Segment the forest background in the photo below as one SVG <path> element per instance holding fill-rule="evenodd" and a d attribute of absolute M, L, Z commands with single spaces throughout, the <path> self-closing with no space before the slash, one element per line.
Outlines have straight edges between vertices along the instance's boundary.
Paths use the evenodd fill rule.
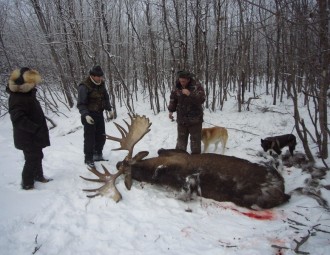
<path fill-rule="evenodd" d="M 274 106 L 282 101 L 284 97 L 292 99 L 294 110 L 294 125 L 307 157 L 313 163 L 318 156 L 327 167 L 329 130 L 328 119 L 330 72 L 330 51 L 329 46 L 330 32 L 330 3 L 326 0 L 277 0 L 271 1 L 257 0 L 77 0 L 0 0 L 0 117 L 8 113 L 7 101 L 9 95 L 4 91 L 10 72 L 17 67 L 27 66 L 39 70 L 43 77 L 44 83 L 40 88 L 39 99 L 43 104 L 46 113 L 50 111 L 59 115 L 65 115 L 60 110 L 58 101 L 70 110 L 76 105 L 77 87 L 93 65 L 100 64 L 105 71 L 106 82 L 114 108 L 126 106 L 128 112 L 134 113 L 135 103 L 139 94 L 143 94 L 154 114 L 165 111 L 168 103 L 167 93 L 175 85 L 176 71 L 184 69 L 192 71 L 205 88 L 207 99 L 204 106 L 211 112 L 221 111 L 228 98 L 233 97 L 237 102 L 237 112 L 248 111 L 254 100 L 260 99 L 263 95 L 257 93 L 259 85 L 266 86 L 265 93 L 272 96 Z M 297 101 L 302 96 L 309 113 L 309 120 L 301 118 Z M 317 146 L 318 155 L 313 155 L 311 146 Z M 253 96 L 246 97 L 246 91 L 252 92 Z M 312 123 L 312 127 L 305 125 L 306 121 Z M 262 111 L 270 111 L 266 106 Z"/>

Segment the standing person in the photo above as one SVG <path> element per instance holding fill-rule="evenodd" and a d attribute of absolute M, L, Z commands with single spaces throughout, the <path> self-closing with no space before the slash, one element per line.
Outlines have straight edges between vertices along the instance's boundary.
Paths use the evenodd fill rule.
<path fill-rule="evenodd" d="M 169 113 L 169 118 L 173 120 L 173 112 L 177 112 L 177 140 L 176 149 L 187 150 L 188 136 L 190 135 L 191 154 L 201 154 L 201 134 L 203 118 L 203 110 L 202 105 L 205 101 L 205 93 L 203 88 L 200 83 L 193 79 L 193 74 L 186 70 L 182 70 L 177 73 L 178 78 L 176 83 L 176 87 L 171 93 L 170 98 L 170 102 L 168 107 Z"/>
<path fill-rule="evenodd" d="M 100 66 L 96 65 L 90 70 L 89 75 L 79 86 L 78 91 L 78 101 L 77 106 L 81 115 L 81 121 L 84 127 L 84 146 L 85 162 L 90 168 L 95 167 L 94 161 L 99 161 L 104 160 L 102 151 L 106 140 L 105 133 L 105 124 L 103 115 L 103 111 L 107 109 L 107 121 L 113 118 L 113 114 L 109 99 L 108 93 L 106 89 L 103 77 L 104 73 Z"/>
<path fill-rule="evenodd" d="M 24 190 L 29 190 L 34 189 L 34 182 L 36 181 L 46 183 L 53 179 L 44 178 L 42 164 L 43 154 L 42 149 L 48 146 L 50 146 L 49 133 L 44 114 L 39 102 L 36 97 L 36 85 L 41 82 L 41 76 L 37 71 L 26 67 L 14 70 L 11 74 L 8 82 L 7 91 L 10 95 L 8 100 L 9 104 L 9 111 L 13 127 L 13 134 L 15 147 L 20 150 L 23 150 L 25 161 L 22 173 L 22 180 L 21 185 Z"/>

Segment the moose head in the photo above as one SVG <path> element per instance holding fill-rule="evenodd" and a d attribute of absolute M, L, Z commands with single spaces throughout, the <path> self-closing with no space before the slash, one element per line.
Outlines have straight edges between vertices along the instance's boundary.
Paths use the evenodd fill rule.
<path fill-rule="evenodd" d="M 246 160 L 230 156 L 209 153 L 192 155 L 187 152 L 173 149 L 169 150 L 162 149 L 158 151 L 158 156 L 152 158 L 144 159 L 148 154 L 147 150 L 137 153 L 133 158 L 133 151 L 134 145 L 142 139 L 144 135 L 150 131 L 151 122 L 144 116 L 135 115 L 133 116 L 129 115 L 131 120 L 131 124 L 126 123 L 128 131 L 116 123 L 115 124 L 123 138 L 118 138 L 106 135 L 107 139 L 119 142 L 121 146 L 117 150 L 128 150 L 128 155 L 116 165 L 117 173 L 112 174 L 102 165 L 104 173 L 99 172 L 95 167 L 89 170 L 100 178 L 96 179 L 81 178 L 90 181 L 104 182 L 105 184 L 99 188 L 87 190 L 96 193 L 87 197 L 94 197 L 98 195 L 103 195 L 108 192 L 112 192 L 112 197 L 117 203 L 122 197 L 115 185 L 116 178 L 124 173 L 125 177 L 125 184 L 127 189 L 130 189 L 132 184 L 132 178 L 136 180 L 151 183 L 162 185 L 166 185 L 181 192 L 180 197 L 185 200 L 189 200 L 194 193 L 200 196 L 220 201 L 230 201 L 240 206 L 256 209 L 262 209 L 271 208 L 280 205 L 288 200 L 291 197 L 284 192 L 284 178 L 271 166 L 266 166 L 250 162 Z"/>

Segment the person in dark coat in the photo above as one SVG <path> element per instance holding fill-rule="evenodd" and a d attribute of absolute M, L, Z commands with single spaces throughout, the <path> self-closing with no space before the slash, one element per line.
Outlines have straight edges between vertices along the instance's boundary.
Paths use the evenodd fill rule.
<path fill-rule="evenodd" d="M 78 90 L 78 101 L 77 106 L 81 115 L 81 121 L 84 127 L 84 145 L 85 163 L 90 167 L 95 167 L 94 162 L 104 160 L 102 151 L 106 140 L 105 133 L 105 123 L 103 114 L 104 110 L 107 110 L 107 121 L 113 118 L 113 114 L 109 99 L 109 96 L 103 79 L 104 73 L 100 66 L 96 65 L 90 70 L 89 75 L 85 80 L 80 83 Z"/>
<path fill-rule="evenodd" d="M 193 74 L 186 70 L 182 70 L 177 73 L 178 78 L 176 84 L 176 88 L 171 91 L 170 98 L 170 102 L 168 107 L 169 113 L 169 118 L 173 120 L 173 112 L 177 112 L 177 130 L 178 134 L 177 139 L 176 149 L 187 150 L 188 138 L 190 134 L 190 138 L 191 154 L 201 154 L 201 136 L 203 117 L 203 110 L 202 105 L 205 101 L 205 93 L 203 88 L 200 83 L 193 78 Z"/>
<path fill-rule="evenodd" d="M 39 102 L 36 97 L 36 85 L 41 82 L 41 76 L 37 71 L 26 67 L 14 70 L 10 76 L 7 88 L 7 92 L 9 92 L 9 112 L 13 127 L 14 144 L 16 148 L 23 151 L 25 159 L 25 162 L 22 173 L 22 181 L 21 185 L 23 189 L 28 190 L 33 189 L 35 181 L 46 183 L 51 180 L 44 177 L 42 164 L 43 154 L 42 149 L 50 145 L 49 133 L 44 114 Z"/>

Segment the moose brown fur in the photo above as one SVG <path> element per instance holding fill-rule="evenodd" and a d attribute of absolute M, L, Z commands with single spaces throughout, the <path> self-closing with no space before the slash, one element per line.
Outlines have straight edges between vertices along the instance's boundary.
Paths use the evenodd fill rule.
<path fill-rule="evenodd" d="M 169 186 L 177 190 L 181 190 L 188 200 L 194 191 L 203 197 L 210 198 L 219 201 L 230 201 L 240 206 L 257 209 L 258 208 L 271 208 L 279 205 L 287 201 L 290 196 L 285 194 L 283 177 L 273 168 L 249 162 L 249 161 L 235 157 L 209 153 L 197 155 L 195 154 L 191 155 L 186 152 L 175 150 L 168 150 L 160 149 L 158 157 L 151 158 L 137 161 L 131 164 L 130 168 L 133 179 L 145 182 Z"/>
<path fill-rule="evenodd" d="M 105 184 L 99 188 L 86 190 L 84 191 L 96 192 L 92 197 L 105 194 L 109 189 L 113 191 L 113 199 L 118 202 L 122 197 L 115 185 L 116 178 L 124 173 L 125 177 L 125 185 L 130 190 L 132 183 L 132 178 L 136 180 L 168 186 L 182 191 L 182 198 L 188 200 L 194 192 L 201 196 L 219 201 L 230 201 L 240 206 L 257 209 L 270 208 L 280 205 L 288 200 L 291 197 L 285 193 L 283 177 L 277 172 L 275 168 L 257 164 L 235 157 L 216 154 L 197 154 L 191 155 L 185 151 L 175 150 L 166 150 L 162 149 L 157 152 L 159 156 L 151 158 L 143 159 L 148 155 L 148 151 L 142 151 L 133 156 L 133 149 L 135 144 L 140 141 L 145 134 L 149 132 L 151 124 L 145 116 L 134 115 L 130 116 L 132 124 L 126 123 L 128 127 L 128 132 L 121 126 L 115 123 L 121 134 L 122 138 L 107 136 L 107 139 L 119 142 L 121 147 L 115 150 L 128 150 L 128 154 L 123 161 L 119 161 L 117 164 L 118 173 L 112 174 L 104 167 L 104 173 L 99 172 L 95 167 L 89 170 L 96 175 L 99 179 L 82 178 L 89 181 L 105 182 Z"/>

